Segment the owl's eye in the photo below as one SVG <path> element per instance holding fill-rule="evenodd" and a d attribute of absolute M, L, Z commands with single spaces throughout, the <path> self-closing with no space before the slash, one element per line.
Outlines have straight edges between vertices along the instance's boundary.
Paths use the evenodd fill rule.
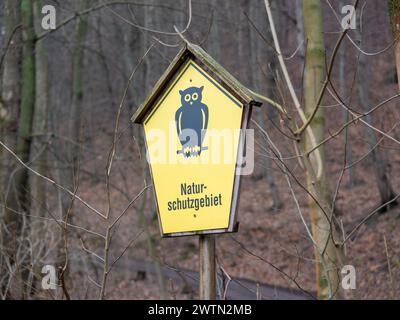
<path fill-rule="evenodd" d="M 192 96 L 192 100 L 194 100 L 194 101 L 198 99 L 198 94 L 197 93 L 193 93 Z"/>
<path fill-rule="evenodd" d="M 191 97 L 191 95 L 190 94 L 186 94 L 184 98 L 185 101 L 188 102 L 190 101 Z"/>

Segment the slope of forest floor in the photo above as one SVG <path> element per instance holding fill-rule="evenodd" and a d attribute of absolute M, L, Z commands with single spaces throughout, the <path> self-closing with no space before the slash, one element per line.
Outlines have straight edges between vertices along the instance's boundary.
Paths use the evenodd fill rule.
<path fill-rule="evenodd" d="M 274 175 L 284 207 L 276 212 L 271 209 L 273 205 L 269 187 L 265 178 L 257 179 L 253 176 L 243 177 L 240 197 L 239 214 L 240 227 L 238 233 L 217 235 L 217 262 L 230 276 L 258 281 L 268 285 L 316 292 L 313 249 L 283 174 L 274 165 Z M 396 293 L 400 290 L 399 274 L 400 264 L 400 207 L 396 207 L 384 214 L 376 214 L 356 232 L 346 243 L 346 263 L 353 265 L 356 269 L 357 289 L 350 292 L 350 297 L 364 299 L 379 299 L 398 298 Z M 145 213 L 150 233 L 154 241 L 158 258 L 162 265 L 171 268 L 198 270 L 198 237 L 186 237 L 161 239 L 154 210 L 152 192 L 147 192 L 145 198 L 141 198 L 122 220 L 114 237 L 111 251 L 114 257 L 144 228 L 138 211 L 145 200 Z M 347 172 L 344 176 L 336 203 L 346 235 L 365 217 L 379 205 L 379 196 L 370 162 L 364 161 L 356 168 L 357 176 L 357 184 L 350 189 Z M 123 298 L 136 299 L 159 298 L 159 293 L 156 277 L 151 272 L 145 276 L 132 272 L 117 272 L 110 277 L 108 298 Z M 118 182 L 121 188 L 132 197 L 143 188 L 143 174 L 138 167 L 131 166 L 129 162 L 122 160 L 114 166 L 112 183 Z M 336 187 L 342 165 L 334 155 L 344 147 L 339 138 L 330 142 L 327 160 L 327 169 L 332 190 Z M 82 195 L 98 207 L 107 208 L 107 197 L 97 197 L 104 192 L 104 183 L 82 178 Z M 144 232 L 119 263 L 137 259 L 152 261 L 148 253 L 148 243 Z M 195 298 L 196 294 L 187 292 L 187 288 L 170 278 L 166 282 L 170 298 Z M 114 216 L 124 207 L 128 200 L 117 190 L 111 187 L 111 193 Z M 400 156 L 389 153 L 391 164 L 391 178 L 395 190 L 400 190 L 400 177 L 394 174 L 400 163 Z M 362 126 L 351 133 L 359 138 L 360 144 L 353 144 L 354 161 L 363 156 L 366 150 L 363 145 Z M 303 214 L 308 222 L 307 198 L 302 188 L 292 182 Z M 290 163 L 294 173 L 304 182 L 302 170 L 298 164 Z M 85 219 L 86 223 L 96 226 L 92 219 Z M 104 169 L 100 165 L 98 170 Z"/>

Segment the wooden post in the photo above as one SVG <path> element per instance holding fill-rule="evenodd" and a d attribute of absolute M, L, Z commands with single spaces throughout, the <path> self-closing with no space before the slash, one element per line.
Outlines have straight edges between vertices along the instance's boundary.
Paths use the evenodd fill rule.
<path fill-rule="evenodd" d="M 216 300 L 216 273 L 215 250 L 215 240 L 214 235 L 210 234 L 211 235 L 200 235 L 199 238 L 200 262 L 200 300 Z"/>

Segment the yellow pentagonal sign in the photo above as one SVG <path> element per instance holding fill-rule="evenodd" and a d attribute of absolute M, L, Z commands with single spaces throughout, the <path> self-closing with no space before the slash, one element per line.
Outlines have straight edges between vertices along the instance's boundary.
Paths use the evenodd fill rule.
<path fill-rule="evenodd" d="M 163 86 L 142 121 L 144 128 L 147 150 L 147 157 L 151 171 L 156 202 L 158 210 L 161 233 L 168 236 L 205 233 L 234 232 L 235 224 L 236 200 L 238 189 L 237 162 L 243 148 L 243 137 L 241 129 L 247 115 L 245 106 L 216 75 L 208 71 L 206 66 L 192 57 L 188 57 Z"/>

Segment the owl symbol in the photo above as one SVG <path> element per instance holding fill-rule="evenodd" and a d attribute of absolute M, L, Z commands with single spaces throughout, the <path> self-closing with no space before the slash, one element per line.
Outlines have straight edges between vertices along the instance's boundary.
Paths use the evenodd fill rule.
<path fill-rule="evenodd" d="M 203 86 L 199 87 L 191 87 L 179 91 L 181 98 L 181 105 L 175 114 L 175 119 L 177 132 L 182 148 L 176 152 L 179 154 L 183 154 L 184 157 L 195 157 L 200 156 L 201 152 L 208 149 L 207 147 L 203 147 L 202 144 L 207 128 L 209 115 L 207 106 L 202 101 Z"/>

